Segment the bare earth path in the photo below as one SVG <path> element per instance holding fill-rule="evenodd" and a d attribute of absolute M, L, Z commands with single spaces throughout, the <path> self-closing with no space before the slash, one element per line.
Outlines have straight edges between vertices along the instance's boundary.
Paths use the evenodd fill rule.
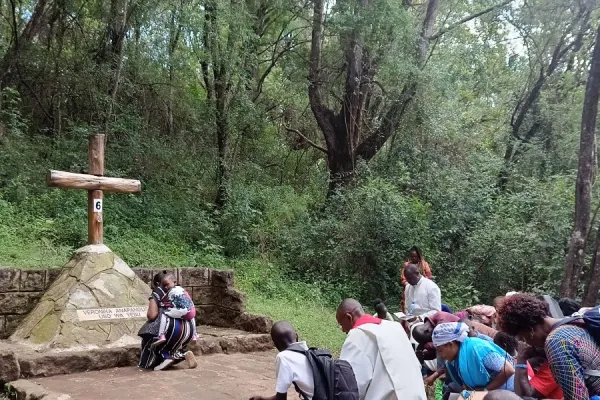
<path fill-rule="evenodd" d="M 195 370 L 185 369 L 186 362 L 182 363 L 182 368 L 158 372 L 140 371 L 136 368 L 122 368 L 34 379 L 31 380 L 52 391 L 69 394 L 74 400 L 98 400 L 113 399 L 145 400 L 154 398 L 164 400 L 187 399 L 208 400 L 247 399 L 252 395 L 272 395 L 274 391 L 274 363 L 276 352 L 265 352 L 227 355 L 222 354 L 203 356 L 197 356 L 198 366 Z"/>

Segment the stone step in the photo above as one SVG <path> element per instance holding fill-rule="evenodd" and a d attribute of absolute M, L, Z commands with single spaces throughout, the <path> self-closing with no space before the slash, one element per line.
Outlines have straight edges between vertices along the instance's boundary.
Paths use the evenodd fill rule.
<path fill-rule="evenodd" d="M 44 353 L 35 352 L 28 348 L 5 341 L 0 341 L 0 382 L 6 383 L 20 379 L 44 377 L 120 367 L 134 366 L 138 364 L 140 353 L 140 345 L 77 351 L 51 351 Z M 273 349 L 272 341 L 269 334 L 254 334 L 237 330 L 203 326 L 199 326 L 200 339 L 189 348 L 197 355 L 223 353 L 227 354 L 266 351 Z"/>

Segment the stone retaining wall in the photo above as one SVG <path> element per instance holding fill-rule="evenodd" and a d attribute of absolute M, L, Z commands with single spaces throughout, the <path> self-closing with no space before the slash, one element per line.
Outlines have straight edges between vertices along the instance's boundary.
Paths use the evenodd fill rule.
<path fill-rule="evenodd" d="M 197 320 L 199 324 L 241 329 L 246 331 L 258 333 L 268 333 L 272 321 L 266 317 L 245 313 L 245 296 L 233 287 L 233 271 L 214 270 L 207 268 L 178 268 L 167 270 L 175 275 L 179 284 L 186 288 L 192 297 L 197 309 Z M 4 339 L 9 337 L 20 323 L 31 310 L 60 272 L 61 268 L 49 269 L 28 269 L 6 268 L 0 267 L 0 338 Z M 144 268 L 131 268 L 145 282 L 150 283 L 153 276 L 160 269 Z"/>

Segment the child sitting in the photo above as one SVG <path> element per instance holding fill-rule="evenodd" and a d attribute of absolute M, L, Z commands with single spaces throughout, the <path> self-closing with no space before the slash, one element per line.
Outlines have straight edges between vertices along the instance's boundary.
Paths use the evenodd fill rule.
<path fill-rule="evenodd" d="M 175 280 L 173 274 L 166 274 L 163 278 L 161 284 L 165 294 L 160 300 L 160 309 L 161 307 L 160 319 L 159 336 L 157 341 L 153 343 L 153 346 L 158 346 L 166 342 L 165 334 L 167 327 L 168 317 L 182 319 L 192 321 L 192 341 L 197 341 L 197 336 L 195 319 L 196 311 L 193 301 L 187 292 L 181 286 L 175 285 Z"/>

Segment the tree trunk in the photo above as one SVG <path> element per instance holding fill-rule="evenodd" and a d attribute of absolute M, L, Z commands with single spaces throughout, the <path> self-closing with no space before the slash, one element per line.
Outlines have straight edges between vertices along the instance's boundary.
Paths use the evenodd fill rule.
<path fill-rule="evenodd" d="M 600 28 L 599 26 L 596 38 L 589 75 L 586 87 L 582 116 L 578 169 L 575 196 L 575 211 L 573 231 L 571 237 L 560 290 L 560 296 L 574 298 L 577 294 L 577 290 L 584 263 L 586 239 L 590 228 L 591 190 L 595 169 L 595 128 L 598 109 L 598 102 L 600 95 Z M 588 287 L 588 298 L 596 294 L 589 291 L 593 288 Z"/>
<path fill-rule="evenodd" d="M 589 307 L 596 305 L 597 300 L 600 289 L 600 229 L 599 229 L 596 236 L 595 250 L 593 255 L 589 273 L 589 277 L 585 287 L 584 293 L 582 301 L 582 306 Z"/>
<path fill-rule="evenodd" d="M 30 19 L 21 33 L 16 32 L 17 28 L 16 23 L 16 15 L 13 22 L 14 26 L 12 48 L 8 49 L 0 62 L 0 89 L 2 89 L 10 79 L 15 65 L 20 55 L 20 51 L 23 46 L 28 44 L 34 39 L 42 34 L 54 7 L 54 0 L 38 0 Z M 12 12 L 17 12 L 14 8 Z"/>
<path fill-rule="evenodd" d="M 122 21 L 114 23 L 122 28 L 121 39 L 114 43 L 120 47 L 112 49 L 116 52 L 111 64 L 114 71 L 113 84 L 110 93 L 110 97 L 104 122 L 104 133 L 108 138 L 110 124 L 119 87 L 123 64 L 125 41 L 124 42 L 125 34 L 125 29 L 127 17 L 128 0 L 123 0 L 122 4 L 122 8 L 117 14 Z"/>
<path fill-rule="evenodd" d="M 228 120 L 227 93 L 225 82 L 215 81 L 216 107 L 216 122 L 218 157 L 217 176 L 218 186 L 217 195 L 215 203 L 220 208 L 226 204 L 228 196 L 228 186 L 230 175 L 228 166 L 229 132 Z"/>
<path fill-rule="evenodd" d="M 588 28 L 591 11 L 583 6 L 580 12 L 576 13 L 569 25 L 564 31 L 552 50 L 549 62 L 540 66 L 536 81 L 530 89 L 520 98 L 515 106 L 510 120 L 511 130 L 504 156 L 504 161 L 497 180 L 497 186 L 500 192 L 504 191 L 509 181 L 511 171 L 522 149 L 520 145 L 531 141 L 539 129 L 539 123 L 534 121 L 530 124 L 526 123 L 528 117 L 536 111 L 541 93 L 549 78 L 557 71 L 559 66 L 572 55 L 578 52 L 581 47 L 581 39 Z"/>

